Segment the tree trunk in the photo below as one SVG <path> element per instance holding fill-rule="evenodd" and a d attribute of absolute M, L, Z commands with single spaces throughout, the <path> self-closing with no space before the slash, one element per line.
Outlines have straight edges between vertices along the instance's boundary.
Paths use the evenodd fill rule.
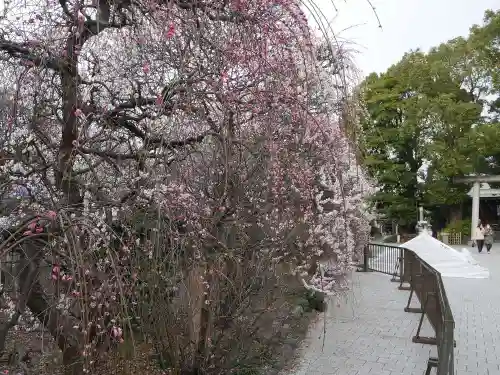
<path fill-rule="evenodd" d="M 73 327 L 77 326 L 79 322 L 75 318 L 70 315 L 63 315 L 49 299 L 40 281 L 40 277 L 45 277 L 40 271 L 40 260 L 44 246 L 44 242 L 36 241 L 28 243 L 23 247 L 26 252 L 26 256 L 20 263 L 20 267 L 37 271 L 34 280 L 29 277 L 24 277 L 21 273 L 19 279 L 19 284 L 21 291 L 26 290 L 30 290 L 26 304 L 33 314 L 50 333 L 63 353 L 64 375 L 83 375 L 83 358 L 81 352 L 81 345 L 83 341 L 82 333 Z"/>

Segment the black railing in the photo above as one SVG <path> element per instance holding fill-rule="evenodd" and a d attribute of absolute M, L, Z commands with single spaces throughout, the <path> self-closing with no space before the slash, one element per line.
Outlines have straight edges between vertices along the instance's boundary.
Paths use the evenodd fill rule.
<path fill-rule="evenodd" d="M 426 375 L 429 375 L 433 367 L 437 368 L 437 375 L 454 375 L 454 321 L 451 309 L 440 273 L 411 250 L 401 247 L 371 243 L 365 250 L 363 266 L 363 271 L 374 271 L 393 275 L 393 280 L 397 278 L 400 283 L 399 289 L 410 291 L 408 302 L 405 308 L 406 312 L 421 314 L 416 334 L 412 341 L 418 343 L 437 345 L 438 358 L 430 357 L 428 361 Z M 436 337 L 424 337 L 420 335 L 424 316 L 428 318 Z M 418 299 L 419 307 L 410 307 L 414 294 Z"/>
<path fill-rule="evenodd" d="M 399 276 L 399 269 L 401 268 L 403 251 L 400 247 L 391 245 L 375 243 L 369 243 L 365 249 L 365 253 L 363 265 L 364 271 L 374 271 L 386 274 L 391 275 L 395 278 Z"/>

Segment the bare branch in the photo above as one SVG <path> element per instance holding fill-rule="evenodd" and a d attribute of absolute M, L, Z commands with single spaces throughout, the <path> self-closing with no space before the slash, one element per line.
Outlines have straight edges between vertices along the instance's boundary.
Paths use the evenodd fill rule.
<path fill-rule="evenodd" d="M 41 57 L 36 55 L 34 51 L 18 43 L 7 40 L 0 36 L 0 51 L 3 51 L 12 57 L 20 59 L 22 61 L 31 63 L 35 66 L 37 66 L 51 69 L 60 73 L 68 73 L 72 75 L 77 73 L 71 71 L 70 66 L 61 58 L 49 55 L 51 53 L 46 52 L 47 56 Z"/>

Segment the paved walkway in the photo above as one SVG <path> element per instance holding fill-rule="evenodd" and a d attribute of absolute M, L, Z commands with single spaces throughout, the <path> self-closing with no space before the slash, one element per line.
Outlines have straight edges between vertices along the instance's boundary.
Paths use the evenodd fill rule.
<path fill-rule="evenodd" d="M 475 259 L 483 266 L 490 270 L 490 279 L 444 279 L 445 288 L 451 305 L 455 321 L 455 334 L 457 345 L 455 352 L 457 375 L 500 375 L 500 244 L 495 244 L 491 254 L 478 254 L 477 249 L 469 248 Z"/>
<path fill-rule="evenodd" d="M 388 276 L 376 273 L 353 273 L 353 290 L 342 299 L 332 304 L 329 309 L 311 329 L 309 337 L 304 345 L 301 359 L 290 374 L 299 375 L 423 375 L 430 355 L 435 356 L 436 346 L 415 344 L 411 341 L 418 325 L 419 314 L 405 313 L 403 310 L 406 305 L 409 292 L 397 290 L 397 283 L 391 283 Z M 452 278 L 443 280 L 456 322 L 455 336 L 457 343 L 455 354 L 457 375 L 500 375 L 500 245 L 496 245 L 491 254 L 477 254 L 477 250 L 471 249 L 473 256 L 484 266 L 490 270 L 491 279 L 464 279 Z M 428 324 L 424 324 L 421 336 L 432 335 L 432 330 Z"/>

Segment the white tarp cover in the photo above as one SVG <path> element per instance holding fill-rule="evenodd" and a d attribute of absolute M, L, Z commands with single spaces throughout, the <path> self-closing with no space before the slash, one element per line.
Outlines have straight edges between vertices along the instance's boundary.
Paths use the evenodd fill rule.
<path fill-rule="evenodd" d="M 459 251 L 443 243 L 426 233 L 422 233 L 408 242 L 399 245 L 413 251 L 422 259 L 441 273 L 442 277 L 467 278 L 489 278 L 490 274 L 488 269 L 479 265 L 474 259 L 467 249 L 463 249 Z"/>

